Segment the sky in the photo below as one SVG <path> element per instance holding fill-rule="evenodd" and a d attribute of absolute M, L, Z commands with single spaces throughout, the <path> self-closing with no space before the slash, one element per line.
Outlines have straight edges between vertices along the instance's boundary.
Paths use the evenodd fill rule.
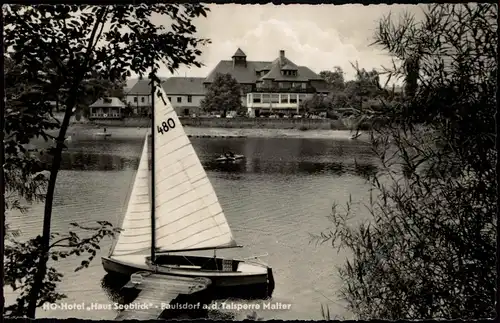
<path fill-rule="evenodd" d="M 415 14 L 418 19 L 423 9 L 416 5 L 373 5 L 365 6 L 357 4 L 345 5 L 266 5 L 250 5 L 228 4 L 226 5 L 208 5 L 210 11 L 206 18 L 200 18 L 195 21 L 199 37 L 211 39 L 211 44 L 201 47 L 202 53 L 200 60 L 205 66 L 201 68 L 183 66 L 174 74 L 178 76 L 206 77 L 220 60 L 229 60 L 238 47 L 244 51 L 248 60 L 273 61 L 279 54 L 279 50 L 285 50 L 285 55 L 297 65 L 307 66 L 317 73 L 323 70 L 332 70 L 334 66 L 340 66 L 344 71 L 346 80 L 354 78 L 354 70 L 349 62 L 358 62 L 359 66 L 367 69 L 378 68 L 383 65 L 389 66 L 392 58 L 379 48 L 372 46 L 374 32 L 378 21 L 387 14 L 396 15 L 408 11 Z M 165 77 L 172 76 L 165 66 L 159 74 Z M 159 17 L 151 17 L 155 23 L 161 23 Z"/>

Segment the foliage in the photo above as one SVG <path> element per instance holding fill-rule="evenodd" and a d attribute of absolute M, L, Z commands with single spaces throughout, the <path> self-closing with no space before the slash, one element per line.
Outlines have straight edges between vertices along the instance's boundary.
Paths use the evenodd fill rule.
<path fill-rule="evenodd" d="M 35 275 L 36 271 L 33 270 L 40 259 L 41 237 L 36 237 L 25 242 L 21 242 L 15 239 L 10 239 L 10 243 L 6 245 L 5 252 L 5 272 L 7 279 L 4 283 L 10 286 L 15 291 L 20 289 L 20 294 L 15 303 L 5 308 L 5 315 L 14 317 L 18 316 L 22 316 L 26 313 L 31 289 L 34 283 Z M 105 221 L 98 221 L 99 227 L 85 227 L 74 223 L 70 224 L 81 231 L 86 231 L 91 232 L 90 236 L 84 239 L 80 238 L 76 232 L 71 231 L 66 235 L 62 237 L 57 233 L 52 234 L 50 249 L 50 256 L 53 261 L 57 261 L 72 256 L 80 256 L 88 253 L 87 259 L 82 261 L 80 266 L 75 269 L 75 272 L 87 267 L 95 256 L 102 238 L 109 236 L 113 237 L 117 232 L 117 228 L 112 228 L 111 224 Z M 63 275 L 52 267 L 48 267 L 47 271 L 38 301 L 37 307 L 42 306 L 45 302 L 54 303 L 67 297 L 67 296 L 56 291 L 56 283 L 60 282 Z"/>
<path fill-rule="evenodd" d="M 347 97 L 352 98 L 358 98 L 369 97 L 373 98 L 378 96 L 382 93 L 382 89 L 380 85 L 379 74 L 376 70 L 368 71 L 364 69 L 359 69 L 357 65 L 352 64 L 356 71 L 356 79 L 351 81 L 346 82 L 345 87 L 345 93 Z"/>
<path fill-rule="evenodd" d="M 125 98 L 124 88 L 127 82 L 123 79 L 118 79 L 115 81 L 111 81 L 108 79 L 99 78 L 99 75 L 94 76 L 96 77 L 82 80 L 84 94 L 86 95 L 82 95 L 81 101 L 79 102 L 77 110 L 80 113 L 85 117 L 87 117 L 90 115 L 90 111 L 89 106 L 99 99 L 105 97 L 116 97 L 122 100 Z"/>
<path fill-rule="evenodd" d="M 241 96 L 241 89 L 239 83 L 229 74 L 225 74 L 217 73 L 212 84 L 210 84 L 205 97 L 201 103 L 201 108 L 207 112 L 216 112 L 223 111 L 223 117 L 225 117 L 227 111 L 242 111 Z"/>
<path fill-rule="evenodd" d="M 383 126 L 375 128 L 371 134 L 373 147 L 382 164 L 376 176 L 371 177 L 372 193 L 367 208 L 372 217 L 370 221 L 352 227 L 350 220 L 354 215 L 351 201 L 343 210 L 334 204 L 332 215 L 333 229 L 315 237 L 317 241 L 330 241 L 334 247 L 350 249 L 354 255 L 338 271 L 346 286 L 340 291 L 353 312 L 361 319 L 477 319 L 495 316 L 496 266 L 496 216 L 497 208 L 495 131 L 497 54 L 497 29 L 498 9 L 495 4 L 435 4 L 427 7 L 424 20 L 418 23 L 408 14 L 396 24 L 390 16 L 381 21 L 376 34 L 376 42 L 403 64 L 385 70 L 392 77 L 402 78 L 411 83 L 404 102 L 388 108 L 384 115 L 377 115 L 375 111 L 362 111 L 386 120 Z M 406 69 L 408 59 L 418 57 L 418 71 Z M 411 79 L 416 73 L 418 77 L 417 82 Z"/>
<path fill-rule="evenodd" d="M 340 67 L 335 67 L 334 71 L 324 71 L 320 72 L 320 76 L 324 78 L 329 83 L 330 93 L 328 97 L 320 99 L 316 97 L 310 98 L 303 103 L 304 108 L 308 111 L 343 111 L 343 116 L 348 116 L 352 114 L 352 110 L 358 109 L 363 109 L 365 105 L 364 102 L 370 100 L 373 105 L 374 100 L 378 100 L 381 97 L 388 97 L 389 92 L 381 88 L 380 81 L 379 72 L 373 69 L 370 72 L 353 65 L 357 72 L 355 80 L 344 81 L 343 72 Z M 379 107 L 379 103 L 374 105 Z"/>
<path fill-rule="evenodd" d="M 315 93 L 312 97 L 305 100 L 300 103 L 300 109 L 305 112 L 308 113 L 314 113 L 325 112 L 329 110 L 330 110 L 331 104 L 331 100 L 325 97 L 320 96 L 316 94 Z"/>
<path fill-rule="evenodd" d="M 341 67 L 337 66 L 335 66 L 333 71 L 321 71 L 319 74 L 322 78 L 326 80 L 329 85 L 330 90 L 336 92 L 344 90 L 345 85 L 344 78 L 344 73 Z"/>
<path fill-rule="evenodd" d="M 32 6 L 12 5 L 4 6 L 4 42 L 7 49 L 12 70 L 11 76 L 20 82 L 8 82 L 6 118 L 6 170 L 9 189 L 18 193 L 24 198 L 37 197 L 31 184 L 25 189 L 22 185 L 24 180 L 41 179 L 35 158 L 27 155 L 22 145 L 39 136 L 47 140 L 51 138 L 46 131 L 56 129 L 60 130 L 53 146 L 46 151 L 52 156 L 50 175 L 44 190 L 45 207 L 42 236 L 31 240 L 30 246 L 40 253 L 39 262 L 32 258 L 31 267 L 25 268 L 35 275 L 21 286 L 22 292 L 29 295 L 21 299 L 29 304 L 17 304 L 18 311 L 23 310 L 28 317 L 35 317 L 36 307 L 47 301 L 42 295 L 56 287 L 50 284 L 59 277 L 47 270 L 52 236 L 50 229 L 54 191 L 69 121 L 76 108 L 85 100 L 91 80 L 104 80 L 113 84 L 121 82 L 133 71 L 141 76 L 151 69 L 150 78 L 158 86 L 159 80 L 155 73 L 161 63 L 173 71 L 183 64 L 201 66 L 197 59 L 201 52 L 197 47 L 208 41 L 194 37 L 196 29 L 191 20 L 206 15 L 207 8 L 198 4 L 142 4 L 137 5 L 90 6 L 84 5 L 40 5 Z M 58 98 L 64 110 L 63 122 L 54 119 L 47 101 Z M 157 26 L 150 21 L 150 17 L 157 14 L 163 16 L 168 25 Z M 15 248 L 13 252 L 23 257 L 22 249 Z M 94 242 L 84 240 L 89 247 Z M 109 236 L 113 231 L 103 231 Z M 10 277 L 11 282 L 18 277 Z M 29 252 L 27 257 L 34 257 Z"/>

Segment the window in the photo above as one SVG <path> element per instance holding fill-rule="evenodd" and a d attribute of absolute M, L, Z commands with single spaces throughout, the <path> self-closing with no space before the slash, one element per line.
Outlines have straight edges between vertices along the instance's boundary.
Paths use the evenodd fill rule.
<path fill-rule="evenodd" d="M 143 97 L 141 97 L 141 102 L 144 103 L 145 102 L 145 98 Z"/>
<path fill-rule="evenodd" d="M 283 88 L 284 87 L 284 83 L 283 82 L 279 82 L 279 84 L 278 82 L 279 88 Z"/>
<path fill-rule="evenodd" d="M 138 98 L 136 97 L 135 96 L 133 102 L 138 102 Z"/>
<path fill-rule="evenodd" d="M 262 94 L 262 103 L 270 103 L 270 95 L 268 94 Z"/>
<path fill-rule="evenodd" d="M 279 94 L 271 94 L 271 102 L 274 103 L 279 103 Z"/>
<path fill-rule="evenodd" d="M 259 94 L 253 94 L 253 103 L 261 103 L 261 95 Z"/>
<path fill-rule="evenodd" d="M 104 98 L 103 101 L 105 104 L 111 104 L 112 100 L 109 98 Z"/>
<path fill-rule="evenodd" d="M 300 94 L 299 97 L 299 102 L 303 102 L 305 98 L 305 95 L 304 94 Z"/>
<path fill-rule="evenodd" d="M 177 97 L 177 103 L 182 103 L 182 97 Z"/>
<path fill-rule="evenodd" d="M 288 98 L 288 94 L 280 94 L 281 99 L 281 103 L 288 104 L 289 102 Z"/>
<path fill-rule="evenodd" d="M 192 102 L 192 97 L 193 96 L 189 95 L 187 97 L 187 102 L 190 103 Z"/>
<path fill-rule="evenodd" d="M 306 83 L 302 83 L 301 85 L 302 89 L 306 89 Z"/>
<path fill-rule="evenodd" d="M 297 103 L 297 95 L 295 94 L 291 94 L 290 97 L 290 101 L 288 102 L 293 103 Z"/>

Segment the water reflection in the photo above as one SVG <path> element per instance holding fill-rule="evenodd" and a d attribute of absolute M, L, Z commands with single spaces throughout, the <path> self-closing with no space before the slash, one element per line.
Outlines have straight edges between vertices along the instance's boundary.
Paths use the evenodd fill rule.
<path fill-rule="evenodd" d="M 87 170 L 112 171 L 128 169 L 137 169 L 139 162 L 139 157 L 127 157 L 111 154 L 104 154 L 92 153 L 81 151 L 68 151 L 63 153 L 62 157 L 61 166 L 61 170 Z M 43 154 L 40 158 L 43 169 L 49 169 L 51 164 L 51 157 Z"/>
<path fill-rule="evenodd" d="M 370 151 L 370 147 L 361 142 L 305 139 L 267 139 L 263 138 L 227 139 L 193 138 L 194 148 L 207 170 L 229 221 L 240 243 L 251 248 L 237 257 L 269 253 L 270 265 L 275 269 L 276 287 L 273 299 L 293 303 L 291 311 L 281 312 L 264 310 L 258 312 L 259 316 L 268 319 L 312 319 L 318 312 L 318 295 L 313 293 L 313 289 L 324 295 L 333 292 L 332 285 L 335 281 L 330 269 L 341 264 L 343 257 L 332 257 L 330 248 L 311 249 L 309 233 L 320 233 L 330 224 L 326 218 L 334 201 L 344 205 L 352 192 L 356 201 L 367 202 L 366 192 L 370 189 L 361 178 L 376 171 L 376 160 Z M 77 170 L 63 172 L 58 179 L 59 191 L 55 202 L 59 207 L 56 213 L 60 220 L 54 221 L 56 231 L 67 230 L 67 223 L 93 220 L 104 220 L 116 223 L 123 215 L 133 179 L 133 172 L 138 166 L 143 140 L 110 140 L 103 141 L 73 141 L 63 156 L 62 168 L 66 170 Z M 102 281 L 102 288 L 96 284 L 95 278 L 103 275 L 102 266 L 91 266 L 84 273 L 74 274 L 72 266 L 61 263 L 62 271 L 70 278 L 64 281 L 70 289 L 77 289 L 78 283 L 87 285 L 93 289 L 86 294 L 75 294 L 71 301 L 92 301 L 109 299 L 114 302 L 127 304 L 136 297 L 137 291 L 122 288 L 126 282 L 106 274 Z M 28 235 L 38 234 L 43 217 L 32 216 L 28 217 L 11 217 L 14 228 L 19 228 Z M 241 164 L 219 165 L 213 160 L 225 150 L 243 154 L 247 157 Z M 213 319 L 244 319 L 248 313 L 241 311 L 226 314 L 211 310 L 207 317 Z M 31 213 L 43 215 L 42 205 Z M 49 166 L 51 160 L 44 156 L 45 167 Z M 358 210 L 361 216 L 369 216 L 362 210 Z M 315 275 L 310 275 L 310 268 L 314 268 Z M 99 169 L 105 172 L 91 172 Z"/>
<path fill-rule="evenodd" d="M 240 174 L 246 173 L 267 174 L 297 174 L 312 175 L 327 174 L 340 176 L 346 174 L 354 175 L 364 177 L 375 173 L 377 169 L 373 164 L 365 161 L 347 163 L 337 162 L 291 161 L 269 160 L 259 158 L 248 158 L 240 163 L 229 163 L 227 164 L 219 163 L 214 160 L 207 160 L 202 158 L 201 160 L 205 170 L 216 172 Z M 109 171 L 113 171 L 129 169 L 137 169 L 139 161 L 138 157 L 133 158 L 114 155 L 102 154 L 95 154 L 79 152 L 68 152 L 63 155 L 61 169 L 66 170 Z M 50 159 L 44 157 L 42 160 L 42 169 L 50 169 Z"/>
<path fill-rule="evenodd" d="M 270 139 L 262 138 L 225 139 L 195 138 L 191 140 L 206 171 L 237 174 L 251 173 L 260 174 L 279 174 L 316 175 L 327 174 L 340 176 L 345 174 L 365 177 L 375 173 L 377 169 L 368 146 L 361 143 L 354 144 L 348 141 L 316 140 L 309 139 L 283 138 Z M 92 142 L 81 142 L 79 147 L 75 147 L 63 153 L 61 168 L 65 170 L 87 170 L 114 171 L 128 169 L 137 169 L 141 147 L 141 142 L 113 142 L 109 141 L 105 143 L 108 147 L 104 147 L 102 142 L 92 146 Z M 218 156 L 227 151 L 232 151 L 239 154 L 244 154 L 247 158 L 237 163 L 219 163 L 215 161 Z M 41 158 L 43 167 L 48 169 L 51 160 L 49 156 L 43 154 Z"/>
<path fill-rule="evenodd" d="M 373 174 L 377 171 L 377 167 L 369 163 L 360 162 L 349 164 L 338 162 L 327 163 L 323 162 L 293 161 L 278 161 L 262 160 L 258 158 L 252 158 L 245 163 L 231 164 L 223 164 L 212 161 L 207 161 L 202 164 L 207 171 L 234 173 L 249 173 L 286 174 L 297 174 L 312 175 L 327 174 L 340 176 L 346 174 L 360 176 L 365 178 Z"/>

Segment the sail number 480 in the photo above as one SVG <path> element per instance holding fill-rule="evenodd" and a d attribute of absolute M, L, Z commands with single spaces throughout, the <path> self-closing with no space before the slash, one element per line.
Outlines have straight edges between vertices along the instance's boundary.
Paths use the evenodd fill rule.
<path fill-rule="evenodd" d="M 161 124 L 161 126 L 157 126 L 157 129 L 158 133 L 162 134 L 162 135 L 167 132 L 171 129 L 175 128 L 175 121 L 171 118 L 170 118 L 166 120 L 168 121 L 163 121 Z"/>

